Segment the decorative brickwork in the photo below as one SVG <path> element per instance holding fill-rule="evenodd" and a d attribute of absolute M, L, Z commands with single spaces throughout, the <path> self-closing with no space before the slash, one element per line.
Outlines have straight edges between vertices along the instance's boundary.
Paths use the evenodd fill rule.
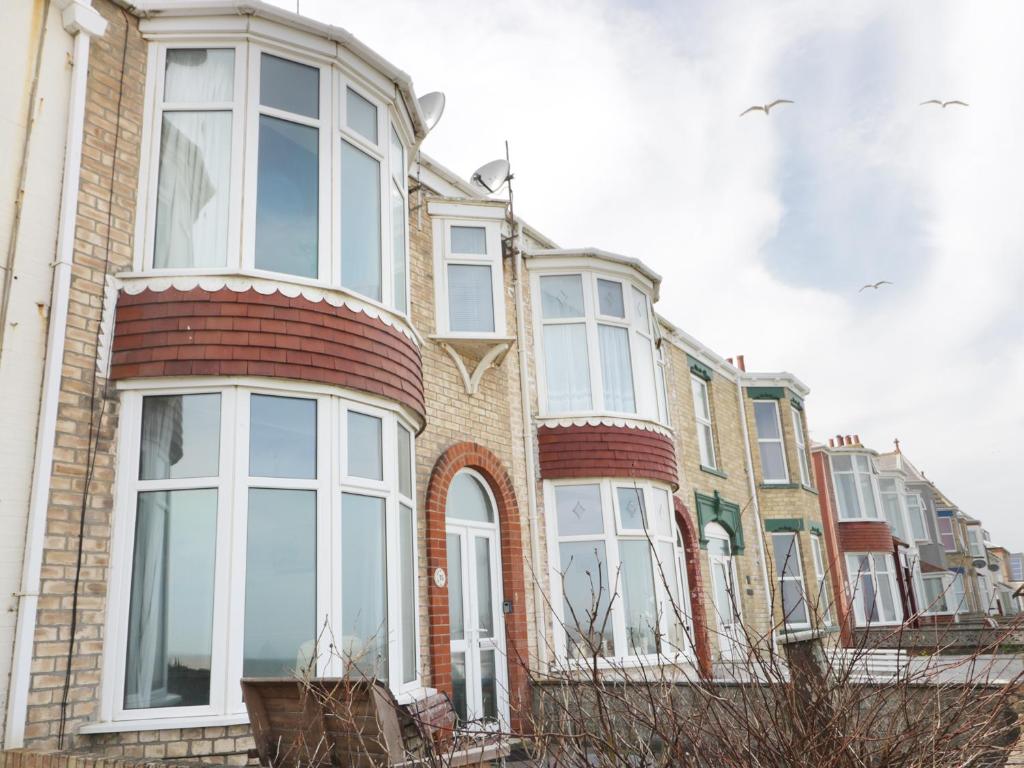
<path fill-rule="evenodd" d="M 712 661 L 706 608 L 704 604 L 707 593 L 700 567 L 700 552 L 698 544 L 698 537 L 693 520 L 687 507 L 679 497 L 673 497 L 675 511 L 677 522 L 682 532 L 689 590 L 690 608 L 693 618 L 693 631 L 698 667 L 701 673 L 710 676 L 712 672 Z"/>
<path fill-rule="evenodd" d="M 395 400 L 425 416 L 421 356 L 415 344 L 398 330 L 361 312 L 323 302 L 314 302 L 302 296 L 291 298 L 277 292 L 267 295 L 252 289 L 238 292 L 225 288 L 212 292 L 199 288 L 183 291 L 171 288 L 160 292 L 120 293 L 117 307 L 111 375 L 112 379 L 191 375 L 247 375 L 297 379 L 341 386 Z"/>
<path fill-rule="evenodd" d="M 512 611 L 504 615 L 508 664 L 509 694 L 512 730 L 516 731 L 526 725 L 525 715 L 530 705 L 528 685 L 528 655 L 524 563 L 521 541 L 520 515 L 512 480 L 499 458 L 486 448 L 470 441 L 450 446 L 438 459 L 431 474 L 426 493 L 427 551 L 429 571 L 441 568 L 447 574 L 445 508 L 449 486 L 458 471 L 467 468 L 475 470 L 486 480 L 496 500 L 501 544 L 503 600 L 511 602 Z M 431 582 L 429 589 L 429 622 L 430 652 L 433 676 L 432 685 L 439 690 L 452 692 L 448 589 Z"/>
<path fill-rule="evenodd" d="M 883 521 L 841 521 L 838 526 L 840 548 L 842 552 L 862 553 L 873 552 L 891 555 L 894 547 L 892 532 L 887 522 Z"/>
<path fill-rule="evenodd" d="M 541 426 L 538 430 L 541 478 L 548 479 L 598 477 L 641 478 L 662 481 L 678 489 L 678 477 L 675 450 L 671 439 L 658 432 L 625 426 L 602 425 Z"/>

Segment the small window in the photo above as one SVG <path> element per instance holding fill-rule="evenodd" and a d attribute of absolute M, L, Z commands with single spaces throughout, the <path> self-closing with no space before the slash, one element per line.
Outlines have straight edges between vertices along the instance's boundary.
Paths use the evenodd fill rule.
<path fill-rule="evenodd" d="M 500 256 L 500 241 L 497 222 L 465 223 L 442 222 L 440 231 L 444 247 L 438 258 L 437 267 L 444 279 L 438 281 L 442 291 L 438 296 L 438 324 L 441 333 L 472 338 L 493 336 L 503 330 L 502 266 Z"/>
<path fill-rule="evenodd" d="M 691 374 L 691 386 L 696 422 L 700 464 L 706 468 L 716 469 L 717 465 L 708 386 L 705 380 Z"/>
<path fill-rule="evenodd" d="M 374 104 L 350 88 L 346 88 L 346 123 L 348 128 L 374 144 L 378 144 L 378 124 L 377 109 Z"/>
<path fill-rule="evenodd" d="M 353 411 L 348 412 L 348 475 L 373 480 L 383 480 L 382 419 Z"/>
<path fill-rule="evenodd" d="M 758 444 L 762 468 L 763 482 L 768 483 L 787 483 L 789 479 L 778 404 L 775 400 L 759 400 L 754 402 L 754 407 Z"/>
<path fill-rule="evenodd" d="M 809 627 L 809 620 L 805 595 L 803 573 L 797 537 L 795 532 L 772 533 L 773 558 L 781 606 L 785 625 L 789 627 Z"/>
<path fill-rule="evenodd" d="M 958 548 L 952 518 L 947 516 L 941 516 L 937 518 L 938 530 L 941 542 L 946 552 L 956 552 Z"/>
<path fill-rule="evenodd" d="M 806 445 L 803 417 L 801 411 L 794 407 L 791 411 L 794 434 L 794 441 L 797 449 L 798 463 L 801 484 L 806 487 L 811 487 L 812 475 L 809 460 L 809 456 Z"/>

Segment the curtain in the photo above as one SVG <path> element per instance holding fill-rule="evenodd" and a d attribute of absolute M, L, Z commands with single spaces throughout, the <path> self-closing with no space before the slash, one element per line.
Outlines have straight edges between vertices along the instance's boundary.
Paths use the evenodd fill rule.
<path fill-rule="evenodd" d="M 585 325 L 575 324 L 548 325 L 543 328 L 548 408 L 554 412 L 585 411 L 592 408 L 589 366 Z"/>
<path fill-rule="evenodd" d="M 605 410 L 632 413 L 636 412 L 630 354 L 628 328 L 598 324 L 598 329 Z"/>
<path fill-rule="evenodd" d="M 494 332 L 494 316 L 491 267 L 486 265 L 449 264 L 447 269 L 449 316 L 449 330 L 456 332 L 464 331 Z"/>

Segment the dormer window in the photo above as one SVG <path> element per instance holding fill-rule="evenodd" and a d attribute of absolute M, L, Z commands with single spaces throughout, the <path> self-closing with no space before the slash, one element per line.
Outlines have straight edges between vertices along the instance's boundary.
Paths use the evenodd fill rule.
<path fill-rule="evenodd" d="M 870 456 L 863 454 L 832 455 L 831 462 L 840 519 L 879 519 L 879 506 L 877 480 L 873 463 Z"/>

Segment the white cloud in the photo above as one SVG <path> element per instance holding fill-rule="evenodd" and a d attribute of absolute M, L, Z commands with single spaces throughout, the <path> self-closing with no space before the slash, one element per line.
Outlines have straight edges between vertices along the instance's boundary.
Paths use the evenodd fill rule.
<path fill-rule="evenodd" d="M 509 138 L 516 177 L 517 212 L 563 245 L 594 245 L 639 257 L 664 275 L 661 311 L 724 354 L 745 353 L 753 368 L 791 370 L 812 386 L 810 425 L 816 438 L 853 431 L 882 451 L 899 435 L 908 455 L 967 511 L 987 522 L 998 542 L 1024 550 L 1024 536 L 1014 486 L 1024 425 L 1024 309 L 1024 241 L 1018 188 L 1024 173 L 1024 94 L 1016 80 L 1024 65 L 1024 51 L 1018 43 L 1024 9 L 1019 3 L 865 2 L 838 5 L 801 0 L 776 5 L 729 2 L 679 4 L 523 0 L 515 4 L 458 0 L 428 4 L 409 0 L 302 0 L 302 13 L 343 26 L 413 75 L 420 93 L 439 88 L 448 94 L 448 112 L 423 148 L 463 174 L 502 153 Z M 770 116 L 736 117 L 743 107 L 782 96 L 798 99 Z M 791 281 L 797 253 L 821 268 L 814 280 Z M 897 286 L 857 295 L 859 283 L 898 273 Z M 970 109 L 917 107 L 926 98 L 965 98 Z M 818 227 L 814 241 L 801 240 L 796 224 Z"/>

